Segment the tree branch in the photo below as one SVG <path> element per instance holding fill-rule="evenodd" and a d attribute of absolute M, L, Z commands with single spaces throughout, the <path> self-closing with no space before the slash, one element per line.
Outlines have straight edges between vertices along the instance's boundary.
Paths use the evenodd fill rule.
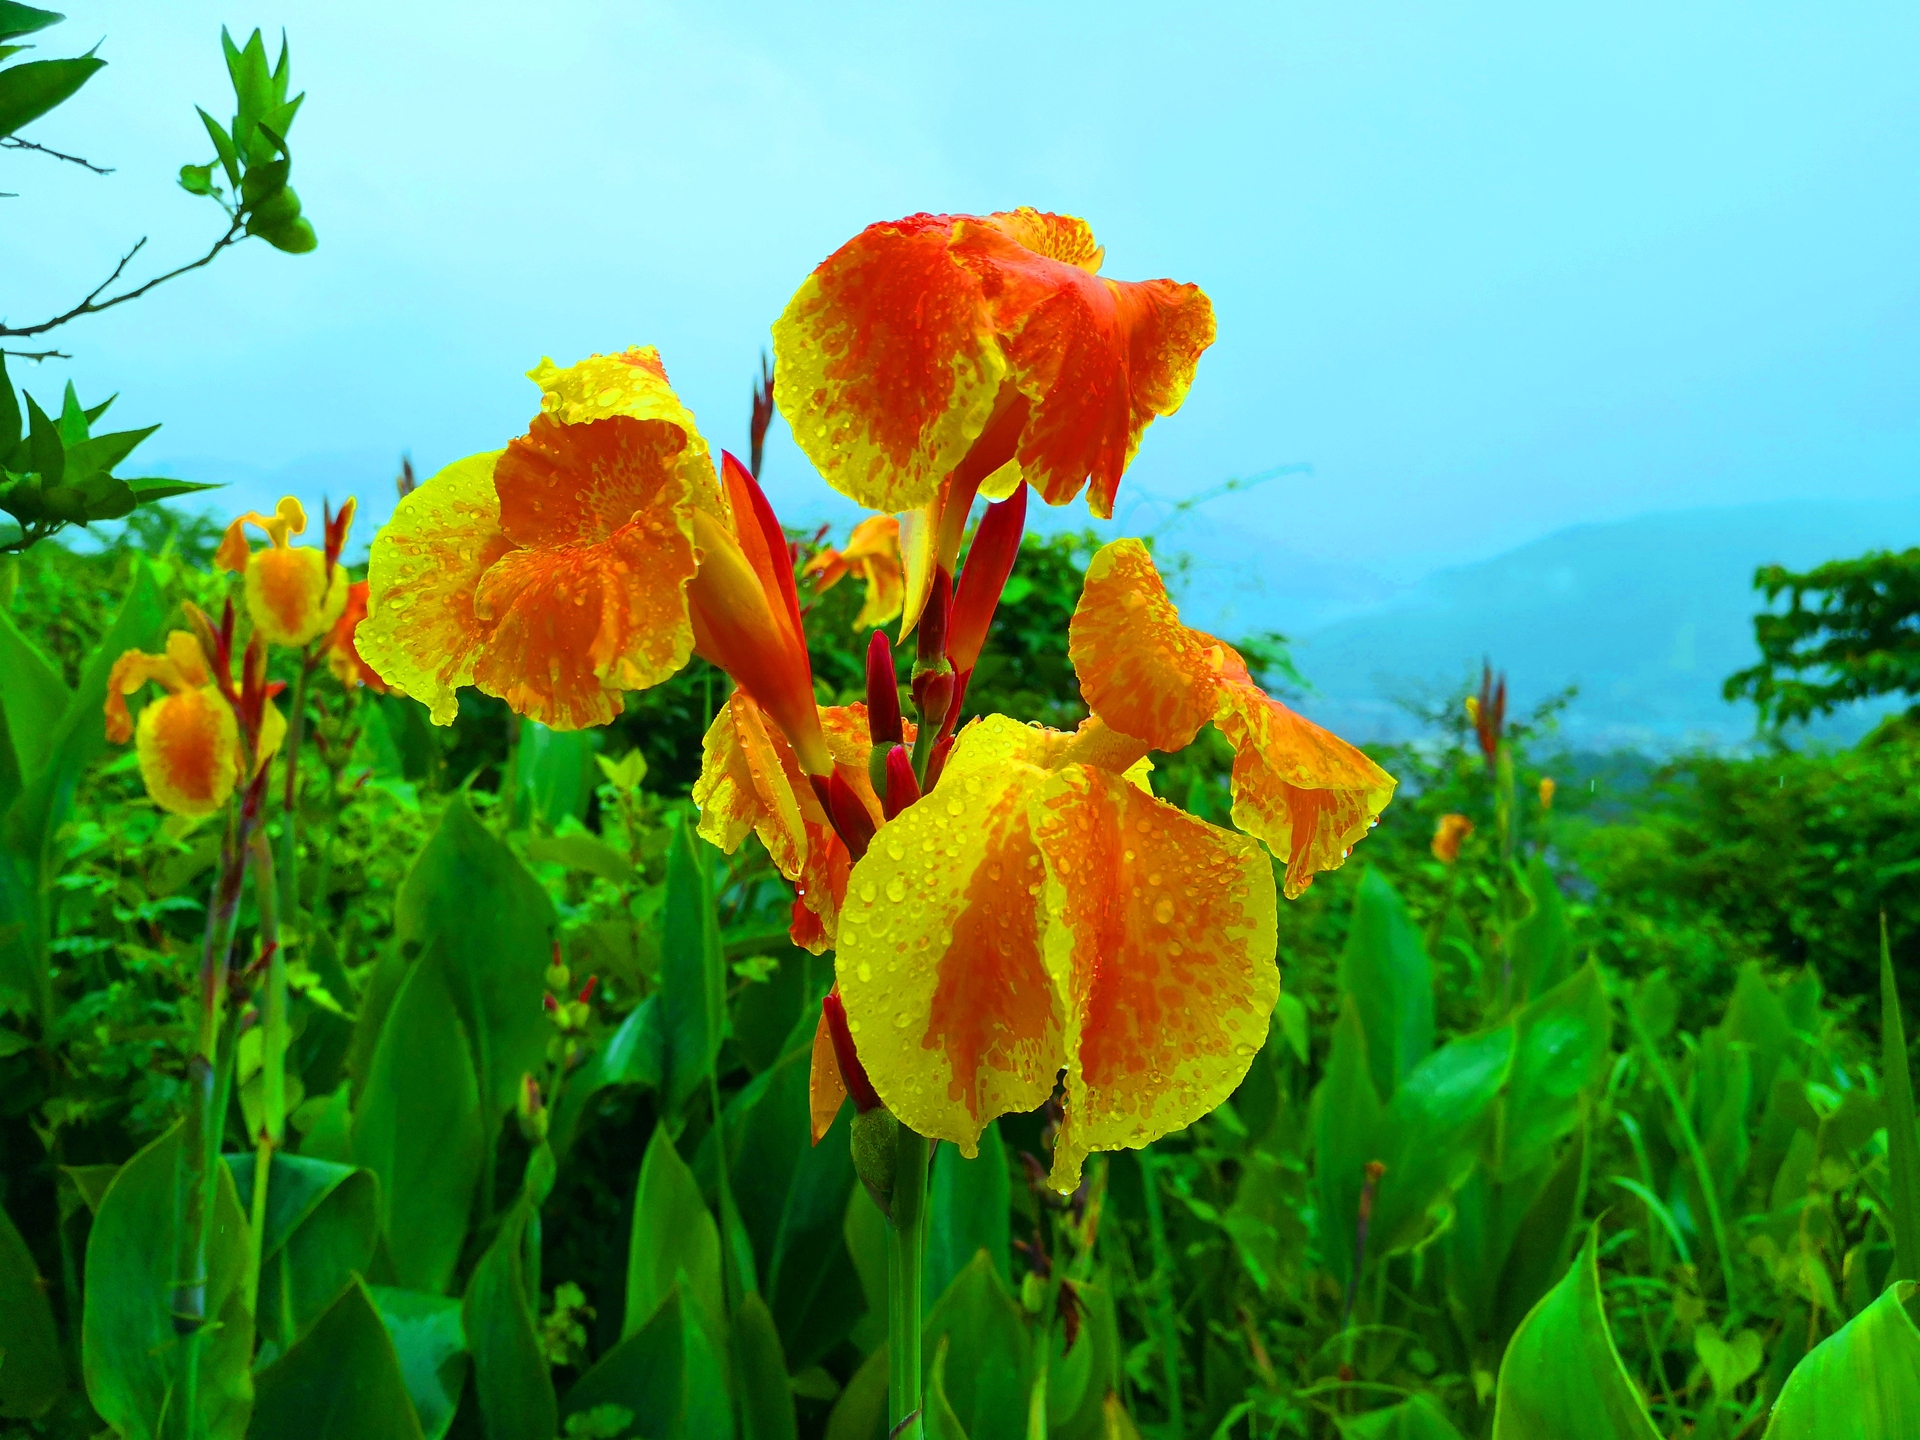
<path fill-rule="evenodd" d="M 210 264 L 221 251 L 243 238 L 244 222 L 236 217 L 225 234 L 201 257 L 155 277 L 132 289 L 110 297 L 103 301 L 98 298 L 117 281 L 127 266 L 147 242 L 145 236 L 121 258 L 107 278 L 73 308 L 48 320 L 26 327 L 0 326 L 0 337 L 28 337 L 44 333 L 85 315 L 98 313 L 140 297 L 163 283 Z"/>
<path fill-rule="evenodd" d="M 71 359 L 71 353 L 57 350 L 31 351 L 0 349 L 0 355 L 37 362 L 53 359 Z"/>
<path fill-rule="evenodd" d="M 114 173 L 113 167 L 101 167 L 81 157 L 64 153 L 43 145 L 15 136 L 0 137 L 0 148 L 20 149 L 36 152 L 57 160 L 79 165 L 95 174 L 103 176 Z"/>

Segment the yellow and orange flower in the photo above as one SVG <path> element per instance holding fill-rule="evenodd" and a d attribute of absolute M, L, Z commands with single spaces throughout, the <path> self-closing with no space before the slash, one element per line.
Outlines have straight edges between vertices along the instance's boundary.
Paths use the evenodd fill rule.
<path fill-rule="evenodd" d="M 885 624 L 901 614 L 904 586 L 899 547 L 900 521 L 889 515 L 876 515 L 855 525 L 845 549 L 824 548 L 807 563 L 802 574 L 815 576 L 815 594 L 824 594 L 849 573 L 857 574 L 865 586 L 865 601 L 853 624 L 856 630 L 871 629 Z"/>
<path fill-rule="evenodd" d="M 1457 813 L 1446 813 L 1439 818 L 1431 844 L 1431 853 L 1444 864 L 1451 865 L 1457 861 L 1463 841 L 1473 833 L 1474 827 L 1467 816 Z"/>
<path fill-rule="evenodd" d="M 349 498 L 337 519 L 329 519 L 324 551 L 291 545 L 290 536 L 305 532 L 307 522 L 304 509 L 293 496 L 283 497 L 272 516 L 250 511 L 232 521 L 214 558 L 218 567 L 243 576 L 246 602 L 255 629 L 271 644 L 301 647 L 329 629 L 346 607 L 349 582 L 344 569 L 336 562 L 356 505 Z M 270 545 L 256 552 L 251 549 L 244 529 L 251 524 L 268 534 Z"/>
<path fill-rule="evenodd" d="M 1139 1145 L 1199 1118 L 1233 1091 L 1263 1040 L 1277 993 L 1274 865 L 1283 865 L 1287 894 L 1299 894 L 1316 872 L 1337 867 L 1388 801 L 1395 782 L 1368 758 L 1261 693 L 1231 647 L 1183 625 L 1143 546 L 1119 540 L 1095 556 L 1071 629 L 1070 648 L 1092 716 L 1073 736 L 991 716 L 962 730 L 934 789 L 879 829 L 850 874 L 836 929 L 838 982 L 859 1056 L 880 1097 L 904 1124 L 973 1152 L 983 1126 L 996 1116 L 1041 1105 L 1064 1068 L 1067 1118 L 1055 1148 L 1052 1184 L 1071 1190 L 1087 1152 Z M 1234 746 L 1233 817 L 1248 836 L 1205 823 L 1150 794 L 1148 751 L 1181 749 L 1211 720 Z"/>
<path fill-rule="evenodd" d="M 328 634 L 325 650 L 330 671 L 344 687 L 350 689 L 361 684 L 382 694 L 387 690 L 386 682 L 360 657 L 355 640 L 357 629 L 367 616 L 369 587 L 367 580 L 350 584 L 345 609 Z"/>
<path fill-rule="evenodd" d="M 110 673 L 105 704 L 105 733 L 116 745 L 135 737 L 135 724 L 126 700 L 150 681 L 160 684 L 167 694 L 145 706 L 138 720 L 136 751 L 149 796 L 163 809 L 189 818 L 217 813 L 236 789 L 243 761 L 239 727 L 234 710 L 213 680 L 201 642 L 190 631 L 173 631 L 161 656 L 130 649 L 117 658 Z M 285 735 L 286 721 L 270 703 L 265 708 L 255 772 L 271 757 Z"/>

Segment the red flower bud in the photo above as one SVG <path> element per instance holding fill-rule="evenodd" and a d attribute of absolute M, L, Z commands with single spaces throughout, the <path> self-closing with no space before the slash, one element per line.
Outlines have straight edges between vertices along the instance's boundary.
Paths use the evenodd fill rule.
<path fill-rule="evenodd" d="M 957 671 L 971 671 L 984 644 L 994 612 L 1020 548 L 1029 488 L 1023 483 L 1009 500 L 990 505 L 977 528 L 954 596 L 947 654 Z"/>
<path fill-rule="evenodd" d="M 836 768 L 828 778 L 826 784 L 829 815 L 834 827 L 855 861 L 863 857 L 872 839 L 876 826 L 859 796 Z"/>
<path fill-rule="evenodd" d="M 858 1056 L 848 1025 L 844 1004 L 836 988 L 824 998 L 822 1004 L 834 1050 L 845 1086 L 858 1111 L 863 1114 L 881 1107 L 881 1102 Z"/>
<path fill-rule="evenodd" d="M 866 700 L 870 740 L 876 746 L 901 743 L 903 737 L 903 724 L 899 698 L 898 681 L 891 646 L 884 632 L 876 630 L 870 640 L 866 664 Z"/>
<path fill-rule="evenodd" d="M 922 791 L 913 770 L 910 755 L 905 746 L 896 744 L 886 755 L 886 784 L 883 796 L 883 812 L 889 821 L 920 799 Z"/>

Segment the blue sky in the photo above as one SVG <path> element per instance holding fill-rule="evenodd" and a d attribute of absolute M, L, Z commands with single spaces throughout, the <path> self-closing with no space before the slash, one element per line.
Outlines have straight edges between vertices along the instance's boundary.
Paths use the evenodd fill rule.
<path fill-rule="evenodd" d="M 62 332 L 77 361 L 19 370 L 29 389 L 122 393 L 117 420 L 166 425 L 142 454 L 180 473 L 247 480 L 229 495 L 253 504 L 290 476 L 308 500 L 355 491 L 377 516 L 402 449 L 425 471 L 505 441 L 531 414 L 533 362 L 653 342 L 715 445 L 744 446 L 748 384 L 770 323 L 808 268 L 865 223 L 923 209 L 969 212 L 1027 204 L 1086 215 L 1107 247 L 1108 274 L 1198 281 L 1215 300 L 1221 331 L 1184 410 L 1150 430 L 1119 507 L 1141 529 L 1158 513 L 1128 497 L 1174 498 L 1289 461 L 1314 469 L 1210 505 L 1209 522 L 1304 565 L 1361 566 L 1399 577 L 1498 551 L 1562 526 L 1668 508 L 1794 497 L 1878 497 L 1920 492 L 1920 190 L 1920 89 L 1911 80 L 1920 11 L 1891 5 L 1073 5 L 506 3 L 436 0 L 91 5 L 71 0 L 42 54 L 101 46 L 109 66 L 78 101 L 28 134 L 118 168 L 105 180 L 18 153 L 0 154 L 2 303 L 17 323 L 83 293 L 141 232 L 155 261 L 194 253 L 220 217 L 172 187 L 178 164 L 208 158 L 193 104 L 229 111 L 217 29 L 286 26 L 307 104 L 294 131 L 295 181 L 322 240 L 315 255 L 285 258 L 256 243 L 141 303 Z M 769 489 L 793 519 L 834 513 L 819 483 L 781 433 L 769 454 Z"/>

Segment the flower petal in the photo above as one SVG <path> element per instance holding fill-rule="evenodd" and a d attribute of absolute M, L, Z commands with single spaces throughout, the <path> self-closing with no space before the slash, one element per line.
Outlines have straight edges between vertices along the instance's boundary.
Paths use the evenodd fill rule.
<path fill-rule="evenodd" d="M 939 482 L 965 455 L 990 415 L 1006 365 L 980 301 L 978 282 L 949 255 L 950 217 L 918 214 L 896 222 L 871 225 L 828 257 L 802 284 L 774 326 L 776 399 L 801 449 L 832 487 L 870 509 L 895 513 L 931 502 Z"/>
<path fill-rule="evenodd" d="M 644 346 L 613 355 L 594 355 L 565 368 L 546 358 L 527 375 L 542 389 L 542 412 L 565 425 L 578 425 L 619 417 L 641 423 L 651 431 L 655 425 L 680 432 L 682 443 L 667 446 L 677 458 L 672 461 L 695 503 L 714 514 L 724 514 L 710 453 L 693 417 L 672 388 L 656 347 Z M 656 437 L 664 437 L 664 431 L 654 430 Z"/>
<path fill-rule="evenodd" d="M 848 1094 L 835 1052 L 829 1023 L 824 1009 L 817 1025 L 811 1051 L 809 1083 L 810 1137 L 816 1146 L 831 1126 Z"/>
<path fill-rule="evenodd" d="M 1106 545 L 1092 558 L 1070 626 L 1069 655 L 1088 707 L 1111 727 L 1161 751 L 1175 751 L 1189 744 L 1216 709 L 1215 690 L 1225 669 L 1240 658 L 1215 639 L 1183 625 L 1144 544 L 1124 538 Z"/>
<path fill-rule="evenodd" d="M 253 554 L 245 569 L 244 589 L 249 613 L 257 632 L 271 644 L 295 648 L 305 645 L 332 626 L 344 610 L 350 581 L 344 568 L 335 566 L 330 584 L 324 554 L 314 548 L 272 546 Z"/>
<path fill-rule="evenodd" d="M 492 628 L 475 614 L 474 597 L 480 578 L 512 545 L 499 527 L 499 506 L 492 475 L 500 452 L 487 452 L 455 462 L 401 499 L 391 519 L 380 531 L 371 546 L 369 614 L 355 634 L 361 655 L 393 690 L 428 704 L 434 724 L 451 724 L 457 712 L 456 688 L 474 683 L 474 668 Z"/>
<path fill-rule="evenodd" d="M 1046 867 L 1047 967 L 1066 1001 L 1067 1117 L 1056 1143 L 1050 1183 L 1062 1191 L 1076 1188 L 1083 1159 L 1092 1150 L 1137 1147 L 1192 1122 L 1224 1101 L 1238 1085 L 1262 1043 L 1280 987 L 1275 955 L 1276 915 L 1271 866 L 1257 843 L 1197 820 L 1108 771 L 1071 764 L 1052 775 L 1036 805 L 1034 835 Z"/>
<path fill-rule="evenodd" d="M 883 1101 L 906 1125 L 957 1144 L 970 1157 L 985 1124 L 1000 1114 L 1030 1110 L 1048 1098 L 1061 1063 L 1062 1020 L 1057 993 L 1043 962 L 1039 900 L 1043 871 L 1030 829 L 1028 801 L 1046 781 L 1045 773 L 1020 761 L 1027 728 L 997 715 L 972 727 L 959 739 L 936 791 L 883 827 L 852 872 L 838 937 L 837 976 L 859 1055 Z"/>
<path fill-rule="evenodd" d="M 751 829 L 757 832 L 779 871 L 791 881 L 801 876 L 808 855 L 807 812 L 812 810 L 814 820 L 824 820 L 810 787 L 801 779 L 790 747 L 777 729 L 767 724 L 763 712 L 744 691 L 736 691 L 722 706 L 705 737 L 702 770 L 691 796 L 700 811 L 698 834 L 731 855 Z"/>
<path fill-rule="evenodd" d="M 136 743 L 139 766 L 149 794 L 159 807 L 182 816 L 198 817 L 215 813 L 226 803 L 238 779 L 239 737 L 236 716 L 218 690 L 211 685 L 169 694 L 146 706 L 139 718 Z"/>

